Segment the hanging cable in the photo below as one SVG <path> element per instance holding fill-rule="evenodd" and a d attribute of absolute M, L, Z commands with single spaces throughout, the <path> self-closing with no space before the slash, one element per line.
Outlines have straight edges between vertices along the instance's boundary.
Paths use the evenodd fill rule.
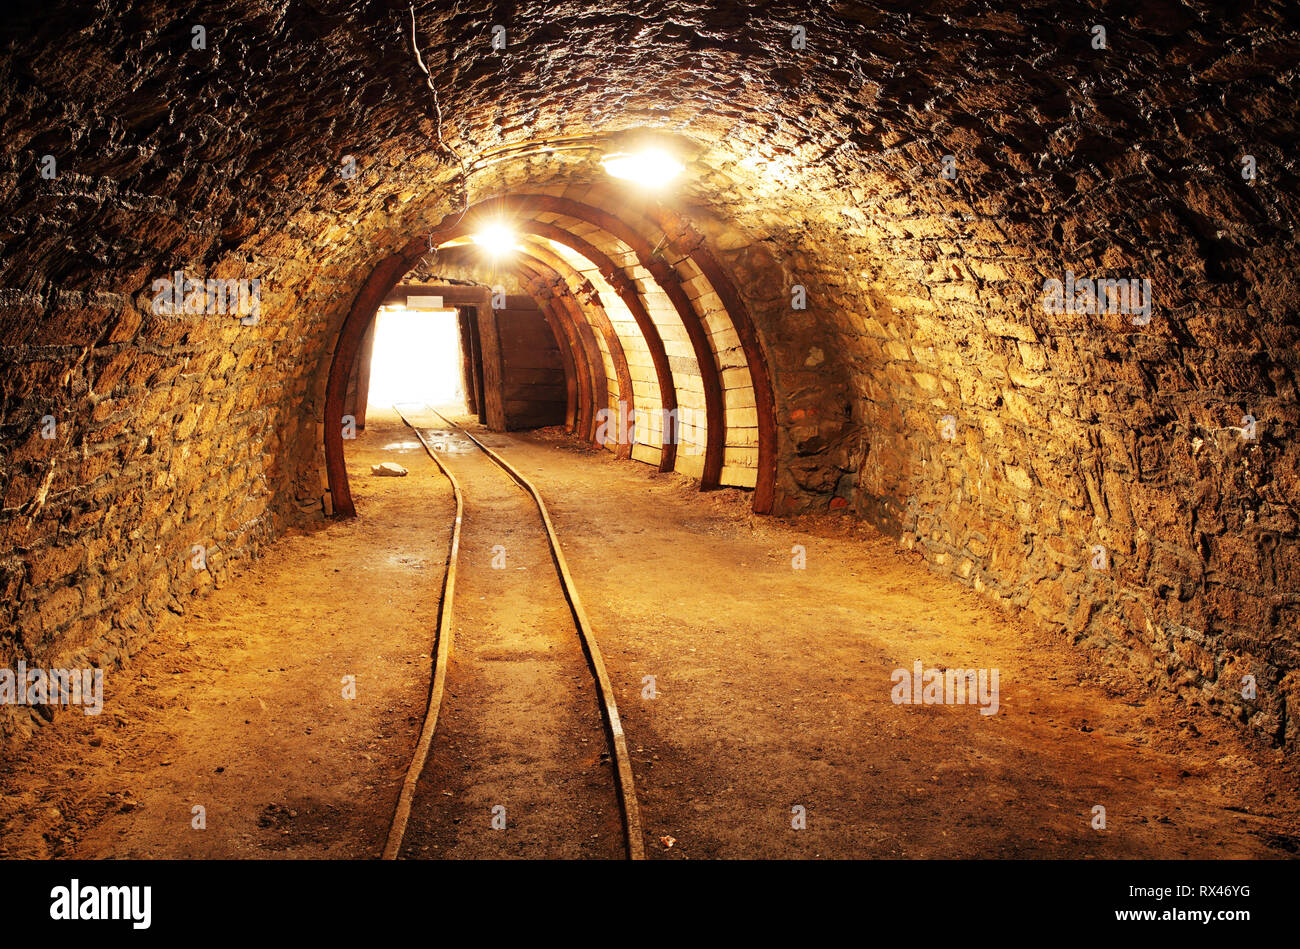
<path fill-rule="evenodd" d="M 468 209 L 468 170 L 464 158 L 443 138 L 442 123 L 442 112 L 437 90 L 430 71 L 424 61 L 418 45 L 414 4 L 410 4 L 411 25 L 411 45 L 417 64 L 426 77 L 426 84 L 431 93 L 433 106 L 437 144 L 440 150 L 454 159 L 459 167 L 458 177 L 453 180 L 453 186 L 459 189 L 462 207 L 456 223 L 462 220 Z M 432 246 L 432 232 L 429 233 L 429 249 L 433 254 L 436 262 L 437 249 Z"/>

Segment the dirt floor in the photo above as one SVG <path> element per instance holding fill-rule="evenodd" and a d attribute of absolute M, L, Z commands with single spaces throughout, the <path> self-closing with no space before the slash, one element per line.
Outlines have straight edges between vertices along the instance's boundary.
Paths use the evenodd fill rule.
<path fill-rule="evenodd" d="M 549 431 L 484 437 L 542 489 L 606 657 L 633 757 L 648 852 L 658 858 L 773 857 L 1295 857 L 1300 849 L 1300 785 L 1296 763 L 1244 740 L 1209 712 L 1168 698 L 1117 693 L 1103 668 L 1057 638 L 1035 632 L 847 518 L 755 519 L 742 491 L 697 492 L 688 480 L 582 446 Z M 424 710 L 439 592 L 454 508 L 450 488 L 408 429 L 377 419 L 348 451 L 360 519 L 289 538 L 162 631 L 127 669 L 106 676 L 103 716 L 62 715 L 0 765 L 0 856 L 368 857 L 379 854 Z M 531 536 L 500 541 L 526 571 L 471 569 L 464 588 L 480 609 L 457 645 L 441 730 L 420 787 L 407 855 L 610 855 L 610 797 L 600 806 L 603 747 L 555 755 L 560 732 L 590 737 L 590 688 L 565 657 L 563 615 L 540 615 L 530 587 L 546 582 Z M 999 669 L 999 713 L 985 717 L 975 705 L 902 705 L 891 702 L 891 672 L 923 666 Z M 539 740 L 526 776 L 511 771 L 518 735 L 530 731 L 525 668 L 538 669 Z M 523 789 L 531 796 L 523 809 L 508 807 L 505 836 L 487 835 L 485 804 Z M 492 530 L 466 510 L 467 557 L 482 558 Z M 368 465 L 394 459 L 411 470 L 407 478 L 371 478 Z M 523 825 L 528 812 L 549 813 L 549 829 L 529 837 Z M 569 781 L 546 764 L 562 760 L 583 766 Z M 191 829 L 195 804 L 206 806 L 206 830 Z M 806 570 L 792 568 L 793 546 L 806 547 Z M 346 675 L 356 676 L 356 699 L 341 696 Z M 1105 807 L 1106 829 L 1092 827 L 1097 805 Z"/>
<path fill-rule="evenodd" d="M 453 612 L 454 643 L 436 736 L 413 805 L 402 854 L 406 857 L 489 858 L 497 857 L 620 858 L 625 852 L 619 807 L 594 684 L 553 563 L 542 522 L 533 499 L 466 437 L 448 432 L 438 440 L 448 448 L 439 454 L 461 485 L 465 504 Z M 420 428 L 440 426 L 437 416 L 406 416 Z"/>
<path fill-rule="evenodd" d="M 648 848 L 670 857 L 905 857 L 1286 858 L 1300 851 L 1300 774 L 1275 751 L 1245 746 L 1231 726 L 1206 711 L 1166 697 L 1117 693 L 1106 672 L 1063 641 L 1018 622 L 854 520 L 836 515 L 785 520 L 752 516 L 744 491 L 697 492 L 689 480 L 623 461 L 551 431 L 483 437 L 539 485 L 602 644 L 632 748 Z M 917 659 L 927 668 L 998 668 L 1000 711 L 987 717 L 975 706 L 893 704 L 890 697 L 892 670 L 912 668 Z M 658 698 L 641 699 L 645 675 L 655 675 Z M 806 569 L 794 570 L 792 548 L 806 548 Z M 1105 807 L 1106 830 L 1092 828 L 1096 805 Z M 805 808 L 806 828 L 794 830 L 795 806 Z M 676 839 L 666 852 L 659 837 Z"/>
<path fill-rule="evenodd" d="M 64 713 L 0 765 L 0 855 L 11 857 L 373 857 L 380 852 L 425 709 L 438 601 L 454 512 L 451 487 L 410 432 L 390 422 L 361 434 L 347 454 L 352 490 L 365 519 L 332 523 L 317 532 L 286 537 L 219 590 L 189 604 L 187 616 L 172 619 L 127 668 L 105 674 L 105 711 L 96 717 Z M 407 478 L 371 478 L 369 465 L 394 460 L 412 472 Z M 354 676 L 356 698 L 344 699 L 345 676 Z M 206 829 L 196 829 L 195 805 L 205 809 Z"/>

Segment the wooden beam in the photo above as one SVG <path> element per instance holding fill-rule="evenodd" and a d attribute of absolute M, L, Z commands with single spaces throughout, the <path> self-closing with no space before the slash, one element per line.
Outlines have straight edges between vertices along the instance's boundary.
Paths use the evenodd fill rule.
<path fill-rule="evenodd" d="M 397 284 L 384 298 L 383 305 L 394 306 L 406 306 L 407 296 L 441 296 L 445 307 L 450 308 L 462 305 L 477 306 L 481 300 L 483 288 L 478 286 L 443 284 Z"/>
<path fill-rule="evenodd" d="M 487 427 L 493 431 L 506 432 L 506 418 L 504 409 L 503 390 L 504 375 L 496 315 L 491 305 L 491 293 L 485 290 L 483 304 L 475 307 L 475 318 L 477 322 L 479 340 L 482 348 L 483 394 Z"/>
<path fill-rule="evenodd" d="M 476 381 L 476 370 L 474 360 L 473 338 L 470 326 L 470 316 L 466 307 L 457 307 L 457 322 L 460 345 L 462 380 L 466 401 L 467 410 L 472 414 L 477 414 L 478 408 Z"/>

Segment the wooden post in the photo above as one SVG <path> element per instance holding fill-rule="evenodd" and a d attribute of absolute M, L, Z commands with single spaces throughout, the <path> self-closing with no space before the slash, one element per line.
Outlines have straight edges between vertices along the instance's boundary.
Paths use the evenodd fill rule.
<path fill-rule="evenodd" d="M 504 380 L 496 315 L 491 305 L 491 291 L 485 293 L 484 305 L 478 306 L 476 316 L 480 342 L 482 347 L 483 390 L 487 428 L 493 431 L 504 432 L 506 427 L 503 397 Z"/>
<path fill-rule="evenodd" d="M 362 341 L 357 357 L 354 411 L 353 412 L 358 430 L 365 429 L 374 340 L 378 313 L 370 322 Z"/>
<path fill-rule="evenodd" d="M 474 350 L 471 326 L 470 307 L 457 307 L 457 318 L 463 389 L 467 411 L 471 414 L 478 414 L 478 395 L 476 381 Z"/>

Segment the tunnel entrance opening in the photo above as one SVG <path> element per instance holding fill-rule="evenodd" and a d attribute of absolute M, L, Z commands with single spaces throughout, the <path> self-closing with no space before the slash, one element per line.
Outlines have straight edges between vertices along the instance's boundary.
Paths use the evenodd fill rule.
<path fill-rule="evenodd" d="M 461 367 L 462 351 L 457 312 L 454 308 L 412 308 L 408 306 L 382 306 L 376 314 L 369 377 L 369 390 L 366 396 L 368 410 L 389 409 L 396 403 L 425 403 L 435 406 L 463 407 L 465 396 Z"/>

